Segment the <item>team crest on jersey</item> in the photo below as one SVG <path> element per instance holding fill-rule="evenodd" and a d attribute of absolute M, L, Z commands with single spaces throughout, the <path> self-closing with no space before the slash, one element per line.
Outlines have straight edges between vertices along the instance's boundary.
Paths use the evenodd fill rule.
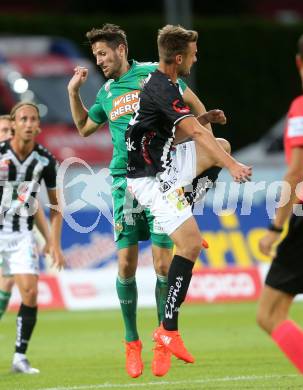
<path fill-rule="evenodd" d="M 104 88 L 105 91 L 108 92 L 110 91 L 110 87 L 111 83 L 115 80 L 112 79 L 110 80 L 108 80 L 105 85 Z"/>
<path fill-rule="evenodd" d="M 113 101 L 112 106 L 113 107 L 111 111 L 110 112 L 110 118 L 111 122 L 116 120 L 122 116 L 131 114 L 137 109 L 139 102 L 139 98 L 140 90 L 133 90 L 135 91 L 128 92 L 115 98 Z"/>

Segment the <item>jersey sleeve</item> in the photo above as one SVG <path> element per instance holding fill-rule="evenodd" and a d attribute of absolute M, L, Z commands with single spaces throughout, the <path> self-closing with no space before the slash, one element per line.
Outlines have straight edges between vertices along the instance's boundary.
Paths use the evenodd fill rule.
<path fill-rule="evenodd" d="M 160 93 L 157 93 L 156 101 L 159 109 L 166 117 L 168 119 L 175 125 L 182 119 L 189 116 L 194 116 L 189 107 L 185 103 L 180 93 L 179 89 L 176 85 L 172 84 L 168 84 Z"/>
<path fill-rule="evenodd" d="M 303 146 L 303 110 L 301 113 L 296 116 L 295 116 L 288 118 L 287 125 L 288 130 L 287 133 L 287 137 L 290 147 L 294 147 Z"/>
<path fill-rule="evenodd" d="M 179 77 L 178 82 L 181 95 L 183 95 L 183 92 L 184 94 L 186 87 L 187 89 L 187 84 L 181 79 Z"/>
<path fill-rule="evenodd" d="M 95 103 L 91 106 L 88 112 L 88 115 L 91 120 L 98 124 L 100 124 L 105 123 L 108 119 L 105 110 L 103 109 L 102 98 L 102 92 L 100 91 L 97 96 Z"/>
<path fill-rule="evenodd" d="M 50 156 L 49 159 L 49 164 L 44 168 L 42 177 L 44 180 L 45 184 L 48 189 L 55 189 L 56 187 L 56 180 L 58 167 L 58 163 L 56 160 L 53 156 Z"/>

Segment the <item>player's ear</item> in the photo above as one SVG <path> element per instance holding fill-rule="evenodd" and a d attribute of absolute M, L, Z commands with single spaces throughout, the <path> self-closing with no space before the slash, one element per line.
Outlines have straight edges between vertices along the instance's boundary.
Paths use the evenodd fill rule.
<path fill-rule="evenodd" d="M 126 49 L 126 48 L 124 44 L 119 44 L 118 49 L 119 55 L 120 53 L 121 59 L 124 55 L 125 57 L 127 52 Z"/>
<path fill-rule="evenodd" d="M 176 64 L 180 65 L 182 62 L 182 56 L 183 55 L 179 54 L 177 56 L 176 54 L 175 61 L 176 59 Z"/>
<path fill-rule="evenodd" d="M 15 132 L 16 127 L 15 120 L 11 120 L 11 126 L 12 132 Z"/>

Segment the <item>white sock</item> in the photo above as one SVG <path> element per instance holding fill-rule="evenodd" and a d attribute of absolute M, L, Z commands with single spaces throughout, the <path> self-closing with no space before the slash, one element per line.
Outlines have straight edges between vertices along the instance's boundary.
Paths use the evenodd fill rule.
<path fill-rule="evenodd" d="M 26 355 L 21 353 L 14 353 L 13 362 L 13 364 L 18 363 L 20 361 L 25 359 L 26 357 Z"/>

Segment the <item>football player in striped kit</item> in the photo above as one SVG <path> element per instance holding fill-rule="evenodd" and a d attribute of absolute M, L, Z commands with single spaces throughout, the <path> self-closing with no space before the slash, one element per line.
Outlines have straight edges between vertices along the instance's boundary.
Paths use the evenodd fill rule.
<path fill-rule="evenodd" d="M 39 254 L 43 254 L 46 255 L 49 251 L 49 229 L 47 219 L 44 212 L 43 208 L 39 203 L 37 212 L 35 215 L 34 233 L 38 246 L 39 250 Z M 6 310 L 11 296 L 14 283 L 14 278 L 11 276 L 3 277 L 2 272 L 2 261 L 0 258 L 0 319 L 2 318 Z M 11 120 L 10 115 L 0 115 L 0 143 L 9 140 L 13 137 L 13 132 Z M 37 135 L 42 131 L 37 128 Z"/>
<path fill-rule="evenodd" d="M 13 275 L 21 296 L 22 300 L 17 317 L 17 334 L 12 367 L 12 371 L 28 374 L 37 374 L 39 370 L 31 367 L 26 357 L 26 353 L 30 339 L 36 323 L 37 315 L 37 299 L 39 266 L 37 246 L 32 232 L 34 216 L 37 211 L 37 202 L 35 198 L 39 190 L 41 181 L 45 182 L 50 203 L 54 206 L 50 211 L 51 232 L 50 237 L 50 253 L 55 266 L 61 269 L 64 265 L 64 259 L 61 248 L 61 234 L 62 216 L 59 209 L 56 188 L 56 161 L 49 151 L 35 142 L 40 122 L 39 109 L 33 102 L 21 102 L 13 107 L 10 115 L 14 132 L 14 138 L 0 144 L 0 254 L 3 264 L 3 276 Z"/>

